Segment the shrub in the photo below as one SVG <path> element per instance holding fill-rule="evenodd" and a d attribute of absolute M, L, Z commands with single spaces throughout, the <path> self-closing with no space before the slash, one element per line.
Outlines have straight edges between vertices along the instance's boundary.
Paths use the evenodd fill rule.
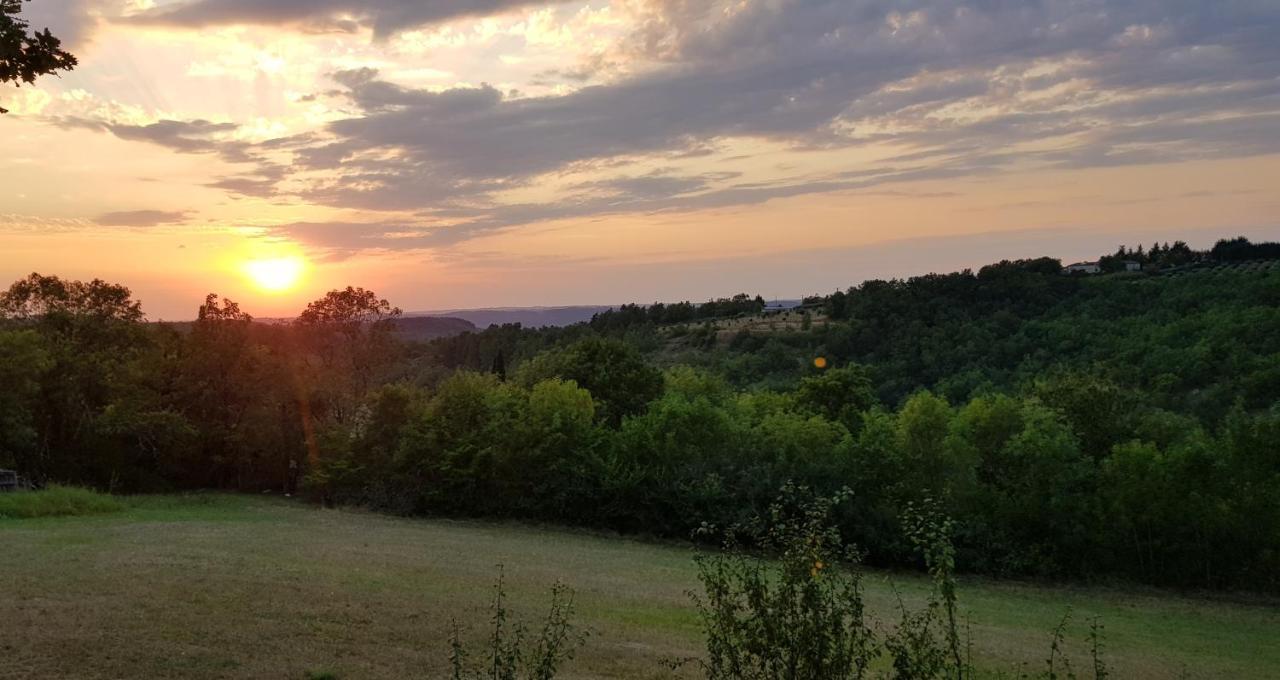
<path fill-rule="evenodd" d="M 844 542 L 834 522 L 834 511 L 852 495 L 846 489 L 830 497 L 817 496 L 806 487 L 787 483 L 764 517 L 728 532 L 724 552 L 696 557 L 703 594 L 691 594 L 701 616 L 706 642 L 706 658 L 672 661 L 673 669 L 694 662 L 708 680 L 858 680 L 869 677 L 887 677 L 896 680 L 965 680 L 976 677 L 968 632 L 961 634 L 955 578 L 954 523 L 941 511 L 941 503 L 931 498 L 908 504 L 900 521 L 933 580 L 933 590 L 924 608 L 912 611 L 900 602 L 901 620 L 880 639 L 866 620 L 858 566 L 862 555 Z M 1015 677 L 1054 680 L 1077 677 L 1065 655 L 1065 628 L 1069 613 L 1053 632 L 1045 668 L 1041 673 L 1018 672 Z M 1102 658 L 1101 624 L 1094 619 L 1089 637 L 1093 678 L 1105 680 L 1110 673 Z M 871 670 L 881 655 L 887 658 L 888 673 Z M 743 538 L 748 539 L 755 554 L 745 551 Z"/>
<path fill-rule="evenodd" d="M 831 519 L 832 509 L 846 497 L 847 491 L 830 498 L 814 498 L 807 489 L 787 485 L 762 522 L 729 533 L 724 553 L 698 555 L 697 562 L 704 595 L 691 594 L 700 613 L 706 638 L 707 658 L 675 662 L 675 666 L 695 661 L 709 680 L 767 679 L 771 680 L 819 678 L 834 680 L 862 678 L 876 655 L 873 632 L 864 620 L 860 575 L 851 567 L 859 561 L 856 552 L 844 544 Z M 745 553 L 738 537 L 743 536 L 778 559 Z"/>
<path fill-rule="evenodd" d="M 896 631 L 886 637 L 885 647 L 891 657 L 895 677 L 904 679 L 945 677 L 960 679 L 972 677 L 974 673 L 968 658 L 968 645 L 959 632 L 956 584 L 954 579 L 955 551 L 952 542 L 953 522 L 942 514 L 939 502 L 927 497 L 918 505 L 909 503 L 903 514 L 902 522 L 910 540 L 924 560 L 935 587 L 925 609 L 913 613 L 900 605 L 902 618 Z"/>
<path fill-rule="evenodd" d="M 585 636 L 571 623 L 574 595 L 572 590 L 558 581 L 552 588 L 550 606 L 536 637 L 529 637 L 528 627 L 519 622 L 512 624 L 509 620 L 502 570 L 499 566 L 499 574 L 494 589 L 494 598 L 491 607 L 491 629 L 483 657 L 474 661 L 461 641 L 461 632 L 455 620 L 449 642 L 450 677 L 454 680 L 554 680 L 563 664 L 574 658 L 577 649 L 585 640 Z"/>

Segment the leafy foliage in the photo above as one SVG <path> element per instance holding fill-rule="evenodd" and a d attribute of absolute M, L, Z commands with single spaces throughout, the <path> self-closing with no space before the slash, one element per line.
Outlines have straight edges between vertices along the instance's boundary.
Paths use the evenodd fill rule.
<path fill-rule="evenodd" d="M 574 343 L 564 348 L 543 353 L 521 367 L 518 379 L 522 384 L 529 385 L 548 378 L 557 378 L 571 380 L 591 393 L 598 403 L 598 416 L 604 421 L 615 425 L 620 423 L 624 417 L 638 414 L 644 410 L 646 404 L 660 394 L 662 389 L 662 375 L 647 364 L 632 346 L 617 340 L 589 338 Z"/>
<path fill-rule="evenodd" d="M 840 680 L 864 677 L 876 653 L 874 634 L 864 618 L 860 577 L 851 567 L 858 561 L 858 553 L 845 545 L 831 519 L 833 509 L 847 496 L 845 492 L 830 498 L 814 498 L 808 489 L 787 485 L 767 516 L 748 529 L 750 541 L 766 552 L 762 557 L 742 552 L 734 531 L 726 540 L 725 552 L 698 555 L 697 560 L 704 595 L 692 594 L 700 613 L 706 638 L 707 658 L 696 660 L 708 680 L 789 680 L 826 678 Z"/>
<path fill-rule="evenodd" d="M 11 82 L 16 86 L 34 83 L 37 77 L 65 70 L 72 70 L 78 63 L 73 55 L 61 49 L 61 41 L 45 29 L 41 31 L 29 31 L 30 23 L 16 16 L 21 12 L 23 0 L 0 0 L 0 84 Z M 0 107 L 0 114 L 8 113 L 6 109 Z"/>
<path fill-rule="evenodd" d="M 877 677 L 899 680 L 963 680 L 976 677 L 968 631 L 961 632 L 952 522 L 932 498 L 907 506 L 903 518 L 904 529 L 933 579 L 933 589 L 924 607 L 913 611 L 900 601 L 901 619 L 894 628 L 883 630 L 865 614 L 859 569 L 860 553 L 844 543 L 834 512 L 853 497 L 846 488 L 829 497 L 815 495 L 811 489 L 787 483 L 765 516 L 728 533 L 723 551 L 696 557 L 703 593 L 691 593 L 700 615 L 706 641 L 705 657 L 672 662 L 673 668 L 695 663 L 708 680 L 844 680 Z M 1016 677 L 1051 680 L 1077 677 L 1064 655 L 1067 613 L 1050 638 L 1045 670 L 1038 673 L 1020 671 Z M 1093 678 L 1103 680 L 1109 675 L 1102 653 L 1102 626 L 1095 618 L 1089 634 Z M 756 552 L 744 551 L 743 537 Z M 713 533 L 715 528 L 703 525 L 702 532 Z"/>

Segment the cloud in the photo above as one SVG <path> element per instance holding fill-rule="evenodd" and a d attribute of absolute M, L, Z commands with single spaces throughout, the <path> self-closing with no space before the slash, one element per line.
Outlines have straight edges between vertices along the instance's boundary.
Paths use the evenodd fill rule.
<path fill-rule="evenodd" d="M 417 250 L 438 245 L 431 230 L 411 224 L 391 222 L 357 222 L 336 221 L 332 222 L 297 222 L 268 227 L 264 233 L 265 237 L 286 239 L 306 246 L 323 254 L 322 261 L 341 261 L 360 251 L 380 251 Z"/>
<path fill-rule="evenodd" d="M 62 218 L 10 213 L 0 213 L 0 232 L 23 233 L 27 232 L 34 233 L 75 232 L 92 226 L 88 221 L 81 218 Z"/>
<path fill-rule="evenodd" d="M 73 51 L 82 49 L 89 43 L 95 30 L 105 21 L 122 14 L 130 4 L 129 0 L 38 0 L 34 2 L 23 2 L 21 18 L 30 22 L 32 28 L 38 30 L 49 29 L 51 33 L 62 41 L 63 47 Z"/>
<path fill-rule="evenodd" d="M 226 154 L 228 147 L 222 144 L 216 139 L 217 135 L 233 132 L 238 126 L 230 123 L 214 123 L 203 120 L 182 121 L 174 120 L 163 120 L 145 125 L 106 124 L 107 129 L 121 139 L 148 142 L 164 146 L 183 153 L 203 153 L 218 152 Z"/>
<path fill-rule="evenodd" d="M 1210 13 L 1189 2 L 1040 2 L 1018 7 L 944 2 L 893 3 L 793 0 L 742 5 L 717 23 L 702 3 L 654 3 L 666 16 L 637 28 L 632 48 L 671 65 L 650 73 L 557 96 L 512 98 L 489 86 L 436 91 L 410 89 L 382 80 L 370 69 L 340 73 L 334 77 L 361 115 L 329 125 L 334 140 L 310 150 L 302 160 L 313 170 L 337 170 L 341 176 L 307 197 L 343 207 L 403 209 L 434 204 L 446 196 L 482 195 L 586 162 L 679 151 L 737 137 L 765 139 L 799 148 L 834 149 L 880 143 L 900 145 L 916 168 L 947 166 L 982 171 L 1031 161 L 1046 165 L 1091 166 L 1260 153 L 1277 148 L 1277 122 L 1272 114 L 1280 96 L 1280 50 L 1260 27 L 1280 28 L 1280 9 L 1234 3 Z M 1054 151 L 1021 151 L 1018 145 L 1060 140 Z"/>
<path fill-rule="evenodd" d="M 538 4 L 546 4 L 545 0 L 189 0 L 154 8 L 129 18 L 133 23 L 191 28 L 202 28 L 210 26 L 254 24 L 298 27 L 305 30 L 352 32 L 361 28 L 372 29 L 376 37 L 383 38 L 398 32 L 457 19 L 490 15 Z"/>
<path fill-rule="evenodd" d="M 96 224 L 104 226 L 150 227 L 162 225 L 179 224 L 186 222 L 190 211 L 133 210 L 135 211 L 110 212 L 97 216 L 93 220 Z"/>
<path fill-rule="evenodd" d="M 146 126 L 102 126 L 118 136 L 259 165 L 254 172 L 221 179 L 214 185 L 235 193 L 262 196 L 286 194 L 336 209 L 412 214 L 399 225 L 382 222 L 290 225 L 282 231 L 324 248 L 432 248 L 539 221 L 630 213 L 743 206 L 790 196 L 877 188 L 886 184 L 1039 169 L 1099 167 L 1237 157 L 1280 152 L 1280 5 L 1275 2 L 1166 0 L 1043 0 L 1021 3 L 944 0 L 773 0 L 769 2 L 638 0 L 617 5 L 633 19 L 631 32 L 591 62 L 621 64 L 612 80 L 546 96 L 522 96 L 488 84 L 439 90 L 407 87 L 370 68 L 337 72 L 329 96 L 351 114 L 309 135 L 259 144 L 236 141 L 224 123 L 166 121 Z M 153 9 L 146 20 L 188 25 L 247 21 L 335 28 L 369 26 L 381 35 L 421 23 L 523 6 L 514 0 L 420 2 L 415 0 L 197 0 Z M 828 154 L 819 171 L 803 172 L 803 159 L 766 170 L 747 153 L 761 145 L 790 152 Z M 714 176 L 691 169 L 715 154 L 732 175 Z M 266 163 L 267 153 L 288 155 L 291 162 Z M 532 189 L 547 198 L 535 201 L 517 191 Z M 686 165 L 651 173 L 656 163 Z"/>
<path fill-rule="evenodd" d="M 960 173 L 948 170 L 901 172 L 888 176 L 876 173 L 856 173 L 844 178 L 818 182 L 740 183 L 712 189 L 712 183 L 731 178 L 737 173 L 719 173 L 696 176 L 674 176 L 659 173 L 579 184 L 575 194 L 553 203 L 509 203 L 478 207 L 444 208 L 426 211 L 414 219 L 373 222 L 301 222 L 268 227 L 267 235 L 296 242 L 339 259 L 363 250 L 406 251 L 453 246 L 479 236 L 534 223 L 575 218 L 593 218 L 619 214 L 681 212 L 759 204 L 775 199 L 840 191 L 855 191 L 893 181 L 936 178 Z M 921 198 L 948 196 L 946 192 L 928 193 L 889 192 Z"/>
<path fill-rule="evenodd" d="M 232 123 L 216 123 L 201 119 L 189 120 L 160 120 L 152 123 L 138 124 L 113 122 L 100 116 L 61 116 L 48 119 L 63 128 L 81 128 L 110 133 L 123 140 L 144 142 L 164 147 L 180 153 L 217 155 L 226 162 L 252 165 L 253 169 L 240 174 L 218 178 L 206 186 L 223 190 L 233 195 L 264 198 L 279 194 L 277 184 L 286 177 L 286 169 L 269 158 L 269 154 L 297 143 L 299 139 L 278 139 L 255 144 L 233 137 L 240 127 Z"/>
<path fill-rule="evenodd" d="M 201 119 L 189 120 L 161 120 L 146 124 L 136 124 L 115 122 L 97 117 L 77 116 L 66 116 L 50 119 L 57 125 L 68 128 L 81 128 L 109 132 L 120 139 L 151 143 L 182 153 L 202 154 L 209 153 L 220 155 L 229 162 L 249 162 L 259 159 L 252 152 L 253 144 L 229 137 L 240 127 L 233 123 L 216 123 Z"/>

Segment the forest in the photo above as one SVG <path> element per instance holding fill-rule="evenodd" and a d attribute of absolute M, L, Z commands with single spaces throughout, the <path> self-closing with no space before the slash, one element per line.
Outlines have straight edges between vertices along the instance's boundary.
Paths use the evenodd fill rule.
<path fill-rule="evenodd" d="M 373 292 L 353 287 L 329 292 L 286 323 L 258 323 L 235 302 L 209 294 L 189 324 L 150 323 L 126 286 L 33 274 L 0 293 L 0 462 L 36 484 L 69 483 L 125 493 L 204 488 L 299 493 L 321 503 L 358 505 L 396 514 L 514 518 L 685 540 L 707 526 L 730 527 L 762 512 L 788 481 L 827 494 L 851 491 L 837 518 L 841 532 L 874 566 L 917 567 L 919 558 L 899 524 L 905 508 L 936 501 L 953 520 L 958 563 L 976 573 L 1061 580 L 1115 580 L 1181 588 L 1280 591 L 1280 272 L 1276 246 L 1232 239 L 1200 253 L 1178 243 L 1103 256 L 1107 275 L 1067 276 L 1054 258 L 1002 262 L 971 271 L 872 282 L 807 300 L 802 329 L 725 331 L 722 321 L 762 314 L 763 299 L 746 295 L 700 304 L 626 305 L 571 327 L 535 329 L 506 325 L 423 342 L 395 333 L 399 310 Z M 1138 261 L 1141 271 L 1123 271 L 1123 261 Z"/>

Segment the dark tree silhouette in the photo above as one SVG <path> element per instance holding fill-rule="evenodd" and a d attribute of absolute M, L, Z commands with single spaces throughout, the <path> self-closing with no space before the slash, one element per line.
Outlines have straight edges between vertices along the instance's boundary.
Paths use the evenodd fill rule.
<path fill-rule="evenodd" d="M 500 348 L 494 357 L 491 368 L 491 373 L 497 376 L 500 381 L 505 381 L 507 376 L 506 369 L 506 363 L 504 355 Z"/>
<path fill-rule="evenodd" d="M 141 303 L 132 299 L 132 293 L 127 287 L 108 283 L 98 279 L 88 282 L 65 280 L 58 277 L 33 273 L 27 277 L 13 283 L 7 291 L 0 291 L 0 319 L 8 318 L 20 320 L 61 319 L 83 316 L 99 323 L 110 320 L 139 323 L 143 318 Z"/>
<path fill-rule="evenodd" d="M 332 290 L 323 297 L 310 303 L 297 319 L 298 323 L 311 326 L 328 324 L 359 327 L 361 325 L 378 324 L 400 316 L 402 312 L 399 308 L 393 307 L 387 300 L 378 298 L 373 291 L 350 286 L 343 290 Z"/>
<path fill-rule="evenodd" d="M 33 83 L 38 76 L 55 73 L 60 70 L 72 70 L 78 63 L 73 55 L 61 49 L 61 41 L 52 35 L 47 28 L 42 31 L 29 31 L 30 23 L 16 16 L 21 12 L 23 0 L 0 0 L 0 83 L 14 82 L 15 86 Z M 7 113 L 7 109 L 0 107 L 0 114 Z"/>

